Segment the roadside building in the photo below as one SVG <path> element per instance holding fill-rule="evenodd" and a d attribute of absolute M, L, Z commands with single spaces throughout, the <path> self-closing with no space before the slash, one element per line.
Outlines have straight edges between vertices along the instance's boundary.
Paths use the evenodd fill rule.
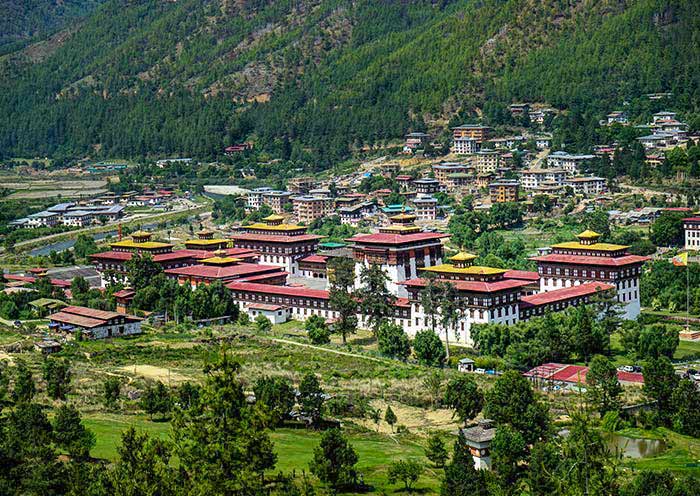
<path fill-rule="evenodd" d="M 549 182 L 551 186 L 563 186 L 567 176 L 566 172 L 561 169 L 532 169 L 520 171 L 520 183 L 523 189 L 528 190 L 538 190 L 544 182 Z"/>
<path fill-rule="evenodd" d="M 596 158 L 595 155 L 581 154 L 571 154 L 562 151 L 558 151 L 551 154 L 547 157 L 547 163 L 548 167 L 559 169 L 563 169 L 569 176 L 573 176 L 581 172 L 584 166 L 588 165 Z"/>
<path fill-rule="evenodd" d="M 141 319 L 135 316 L 77 306 L 67 306 L 60 311 L 49 316 L 49 329 L 55 331 L 69 334 L 74 337 L 79 332 L 83 338 L 92 339 L 99 339 L 132 335 L 141 333 Z"/>
<path fill-rule="evenodd" d="M 476 138 L 469 136 L 454 136 L 453 141 L 452 153 L 460 155 L 467 155 L 475 153 L 480 150 L 481 146 L 481 142 Z"/>

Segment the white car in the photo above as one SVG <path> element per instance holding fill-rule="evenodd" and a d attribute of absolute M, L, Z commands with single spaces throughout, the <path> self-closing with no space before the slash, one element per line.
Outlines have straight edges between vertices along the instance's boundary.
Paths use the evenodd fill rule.
<path fill-rule="evenodd" d="M 485 369 L 481 368 L 476 368 L 474 371 L 474 373 L 479 374 L 484 374 L 486 373 Z"/>

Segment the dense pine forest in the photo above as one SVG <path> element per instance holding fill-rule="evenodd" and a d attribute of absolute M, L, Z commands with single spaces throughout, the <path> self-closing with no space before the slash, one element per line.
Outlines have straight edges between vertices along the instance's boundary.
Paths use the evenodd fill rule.
<path fill-rule="evenodd" d="M 227 145 L 250 139 L 267 151 L 307 152 L 329 164 L 361 146 L 399 138 L 408 130 L 445 129 L 447 125 L 476 119 L 493 120 L 506 105 L 515 101 L 542 102 L 571 112 L 567 127 L 587 129 L 609 110 L 653 92 L 673 92 L 674 110 L 680 110 L 691 125 L 698 120 L 700 93 L 700 51 L 700 3 L 690 0 L 545 0 L 418 0 L 404 1 L 290 0 L 206 1 L 110 0 L 100 6 L 88 0 L 65 3 L 88 16 L 59 23 L 42 16 L 38 24 L 47 25 L 45 39 L 14 50 L 3 50 L 0 62 L 0 152 L 5 157 L 38 155 L 128 157 L 175 154 L 214 157 Z M 43 33 L 23 26 L 21 32 Z"/>

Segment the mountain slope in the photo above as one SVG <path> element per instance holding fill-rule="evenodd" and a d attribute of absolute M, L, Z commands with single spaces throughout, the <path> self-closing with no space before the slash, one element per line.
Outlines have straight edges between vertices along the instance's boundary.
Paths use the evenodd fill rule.
<path fill-rule="evenodd" d="M 37 62 L 26 49 L 7 55 L 0 64 L 0 111 L 9 118 L 0 120 L 0 153 L 15 155 L 93 153 L 127 156 L 181 152 L 206 157 L 218 153 L 223 145 L 253 136 L 260 145 L 277 154 L 289 140 L 296 155 L 323 167 L 346 154 L 349 146 L 400 137 L 406 130 L 469 116 L 488 104 L 506 104 L 514 100 L 543 101 L 562 107 L 585 106 L 592 115 L 643 93 L 672 90 L 683 110 L 696 112 L 700 85 L 697 72 L 700 5 L 693 0 L 548 0 L 358 1 L 338 0 L 183 0 L 175 3 L 156 0 L 111 0 L 94 12 L 50 54 Z"/>

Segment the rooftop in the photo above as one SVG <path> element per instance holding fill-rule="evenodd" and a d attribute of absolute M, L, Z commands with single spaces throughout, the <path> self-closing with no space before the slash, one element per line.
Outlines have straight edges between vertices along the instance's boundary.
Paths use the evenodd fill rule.
<path fill-rule="evenodd" d="M 544 305 L 566 300 L 595 294 L 600 291 L 604 291 L 614 289 L 615 285 L 595 281 L 571 287 L 558 289 L 532 295 L 523 296 L 521 300 L 521 306 L 527 306 L 527 307 Z"/>
<path fill-rule="evenodd" d="M 531 257 L 530 260 L 541 262 L 546 262 L 585 265 L 608 266 L 622 266 L 646 262 L 650 257 L 631 255 L 625 255 L 617 257 L 611 257 L 589 256 L 577 255 L 557 254 L 551 253 L 546 255 Z"/>

